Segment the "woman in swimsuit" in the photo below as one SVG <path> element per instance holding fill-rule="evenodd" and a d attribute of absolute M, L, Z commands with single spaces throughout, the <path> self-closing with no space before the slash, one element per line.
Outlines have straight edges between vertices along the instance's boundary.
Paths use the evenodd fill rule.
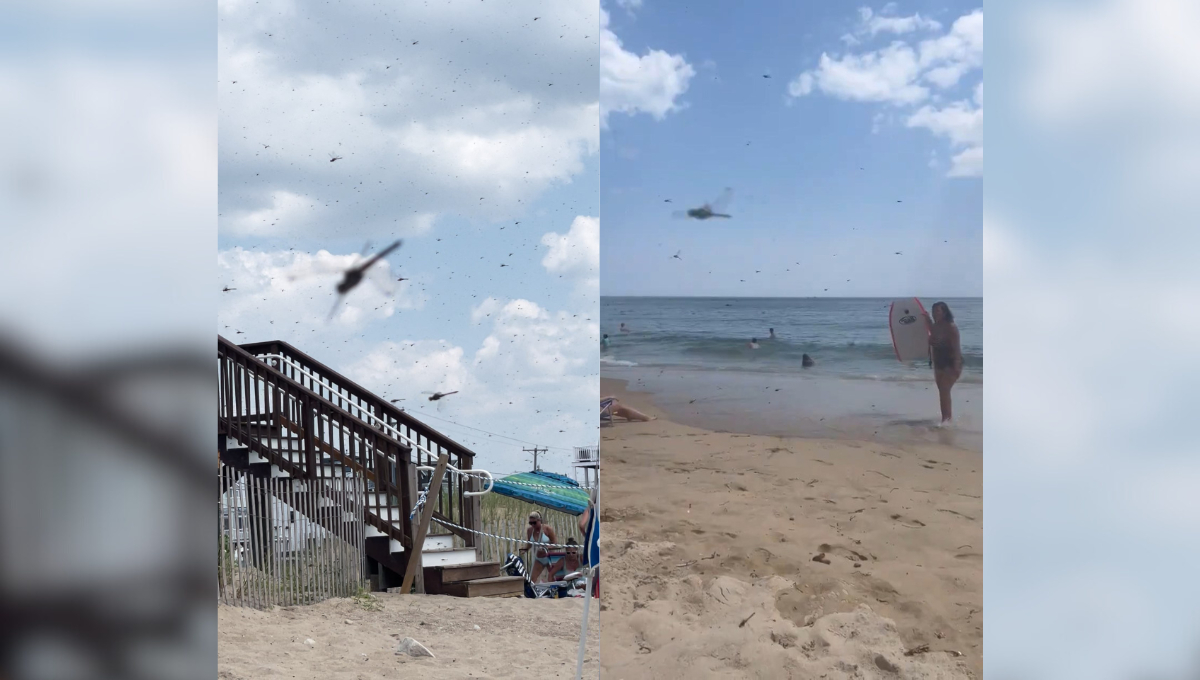
<path fill-rule="evenodd" d="M 963 365 L 959 330 L 955 324 L 953 314 L 945 302 L 936 302 L 932 308 L 932 319 L 925 313 L 925 321 L 930 334 L 931 357 L 935 375 L 935 381 L 939 391 L 942 420 L 943 425 L 949 423 L 952 417 L 951 388 L 961 376 Z"/>
<path fill-rule="evenodd" d="M 534 563 L 531 577 L 533 583 L 538 583 L 543 571 L 547 569 L 550 564 L 549 549 L 543 545 L 533 545 L 536 544 L 559 543 L 553 528 L 543 523 L 540 513 L 534 512 L 529 515 L 527 534 L 527 545 L 519 550 L 524 553 L 532 548 L 534 553 Z"/>

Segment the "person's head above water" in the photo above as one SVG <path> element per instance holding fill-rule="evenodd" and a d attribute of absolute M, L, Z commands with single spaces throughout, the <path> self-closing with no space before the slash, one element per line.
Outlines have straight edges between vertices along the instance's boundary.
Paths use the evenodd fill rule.
<path fill-rule="evenodd" d="M 947 322 L 954 322 L 954 315 L 946 303 L 939 301 L 932 306 L 932 319 L 936 322 L 946 321 Z"/>
<path fill-rule="evenodd" d="M 751 341 L 751 343 L 757 343 L 757 338 L 752 338 Z"/>
<path fill-rule="evenodd" d="M 814 360 L 806 353 L 802 355 L 802 366 L 807 367 L 814 365 Z"/>

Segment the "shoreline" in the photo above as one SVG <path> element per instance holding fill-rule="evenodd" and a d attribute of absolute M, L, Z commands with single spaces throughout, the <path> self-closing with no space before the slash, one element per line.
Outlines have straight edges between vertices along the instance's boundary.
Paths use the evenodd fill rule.
<path fill-rule="evenodd" d="M 854 380 L 816 373 L 806 375 L 730 372 L 673 368 L 648 369 L 643 367 L 601 366 L 601 385 L 614 384 L 643 395 L 669 420 L 708 431 L 791 438 L 852 441 L 876 441 L 893 444 L 935 444 L 983 452 L 983 383 L 958 383 L 953 390 L 955 421 L 953 427 L 939 428 L 938 398 L 934 380 Z"/>
<path fill-rule="evenodd" d="M 850 664 L 866 678 L 896 677 L 880 669 L 877 656 L 909 678 L 982 678 L 982 461 L 978 452 L 936 444 L 770 436 L 718 432 L 676 422 L 655 397 L 619 380 L 601 376 L 601 392 L 660 419 L 602 427 L 601 457 L 606 485 L 601 510 L 605 592 L 601 631 L 603 677 L 664 680 L 672 678 L 847 677 Z M 904 654 L 927 644 L 930 651 Z"/>

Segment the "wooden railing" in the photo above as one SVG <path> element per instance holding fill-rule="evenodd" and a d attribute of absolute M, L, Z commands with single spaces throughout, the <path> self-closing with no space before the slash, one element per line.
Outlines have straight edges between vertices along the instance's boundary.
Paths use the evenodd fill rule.
<path fill-rule="evenodd" d="M 376 395 L 285 342 L 271 341 L 242 345 L 241 349 L 258 358 L 292 381 L 393 440 L 411 448 L 413 465 L 434 466 L 441 452 L 449 455 L 449 464 L 460 470 L 472 469 L 475 458 L 474 452 L 425 424 L 390 402 Z M 480 530 L 479 496 L 466 496 L 467 491 L 480 491 L 483 485 L 479 478 L 448 474 L 438 497 L 435 515 L 464 527 Z M 449 530 L 459 535 L 466 546 L 476 546 L 476 536 L 468 532 Z M 435 521 L 431 526 L 431 532 L 446 531 Z"/>
<path fill-rule="evenodd" d="M 411 460 L 411 448 L 354 415 L 321 394 L 267 364 L 225 338 L 218 336 L 219 389 L 218 394 L 218 434 L 232 438 L 294 479 L 316 480 L 351 475 L 362 477 L 367 486 L 365 522 L 399 542 L 411 553 L 413 530 L 408 514 L 415 500 L 415 473 Z"/>

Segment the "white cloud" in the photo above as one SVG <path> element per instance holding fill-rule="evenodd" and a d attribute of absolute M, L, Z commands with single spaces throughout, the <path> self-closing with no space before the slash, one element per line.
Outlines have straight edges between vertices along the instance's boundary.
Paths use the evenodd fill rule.
<path fill-rule="evenodd" d="M 886 7 L 877 14 L 867 7 L 863 7 L 859 10 L 861 21 L 859 32 L 873 37 L 881 33 L 905 34 L 917 31 L 930 31 L 939 30 L 943 27 L 938 21 L 923 17 L 919 13 L 906 17 L 890 16 Z"/>
<path fill-rule="evenodd" d="M 636 10 L 641 8 L 643 4 L 643 0 L 616 0 L 616 4 L 631 14 Z"/>
<path fill-rule="evenodd" d="M 237 234 L 297 236 L 326 233 L 331 223 L 357 235 L 415 233 L 441 213 L 494 220 L 512 217 L 549 187 L 584 172 L 584 159 L 598 150 L 597 7 L 520 1 L 508 4 L 478 3 L 317 5 L 300 10 L 291 0 L 254 3 L 226 1 L 219 4 L 218 73 L 220 104 L 220 229 Z M 329 152 L 342 158 L 331 164 Z"/>
<path fill-rule="evenodd" d="M 582 443 L 594 438 L 596 424 L 583 418 L 594 411 L 598 385 L 598 321 L 574 313 L 548 311 L 530 300 L 488 298 L 471 310 L 472 320 L 492 326 L 474 353 L 445 341 L 406 341 L 380 343 L 346 370 L 349 376 L 375 392 L 405 401 L 397 402 L 418 416 L 432 416 L 431 424 L 441 427 L 439 420 L 468 423 L 473 427 L 514 436 L 527 442 L 563 441 L 562 430 L 573 434 Z M 504 472 L 521 469 L 520 445 L 506 439 L 490 437 L 476 430 L 447 426 L 447 434 L 482 454 L 481 464 Z M 424 392 L 459 390 L 438 409 L 427 401 Z M 508 424 L 522 422 L 522 429 L 515 433 Z"/>
<path fill-rule="evenodd" d="M 977 84 L 972 99 L 942 105 L 933 92 L 954 89 L 966 76 L 982 69 L 983 49 L 983 12 L 982 8 L 958 18 L 945 34 L 913 43 L 895 40 L 885 47 L 860 53 L 849 52 L 836 57 L 823 52 L 815 68 L 802 72 L 788 84 L 788 94 L 793 99 L 819 93 L 846 101 L 882 104 L 901 108 L 920 107 L 910 113 L 905 124 L 911 128 L 922 128 L 948 140 L 955 154 L 947 174 L 951 177 L 982 176 L 982 120 L 983 112 L 982 79 Z M 861 24 L 858 35 L 873 36 L 879 33 L 907 34 L 922 30 L 941 30 L 940 23 L 915 15 L 908 17 L 887 16 L 890 8 L 886 7 L 878 15 L 867 8 L 860 10 Z M 856 36 L 844 36 L 842 40 L 852 47 L 862 42 Z M 880 131 L 882 118 L 876 114 L 872 128 L 873 133 Z"/>
<path fill-rule="evenodd" d="M 1027 53 L 1029 67 L 1021 79 L 1020 102 L 1037 123 L 1078 130 L 1088 125 L 1131 114 L 1156 118 L 1157 123 L 1179 123 L 1181 128 L 1191 129 L 1200 110 L 1200 42 L 1194 38 L 1200 29 L 1200 9 L 1191 0 L 1162 0 L 1151 5 L 1133 0 L 1110 0 L 1083 7 L 1065 5 L 1040 7 L 1027 13 L 1021 25 L 1022 51 Z"/>
<path fill-rule="evenodd" d="M 966 148 L 951 158 L 951 168 L 946 175 L 950 177 L 983 177 L 983 146 L 979 145 Z"/>
<path fill-rule="evenodd" d="M 816 69 L 802 73 L 789 84 L 789 94 L 794 97 L 806 96 L 817 90 L 827 95 L 850 101 L 902 104 L 912 104 L 925 100 L 929 95 L 928 89 L 917 82 L 921 71 L 917 53 L 907 45 L 898 42 L 879 50 L 859 55 L 849 54 L 837 59 L 823 53 Z"/>
<path fill-rule="evenodd" d="M 599 276 L 600 240 L 599 219 L 594 217 L 577 216 L 566 234 L 546 233 L 540 242 L 549 249 L 542 261 L 542 265 L 552 274 L 558 274 L 560 278 L 569 277 L 575 278 L 581 292 L 597 296 L 599 288 Z"/>
<path fill-rule="evenodd" d="M 961 149 L 954 157 L 948 174 L 952 177 L 982 176 L 983 168 L 983 128 L 982 83 L 977 89 L 974 101 L 966 101 L 956 102 L 940 108 L 928 105 L 924 106 L 909 116 L 906 123 L 908 127 L 919 127 L 927 129 L 934 134 L 949 139 L 952 148 Z"/>
<path fill-rule="evenodd" d="M 691 79 L 697 73 L 682 55 L 673 55 L 661 50 L 650 50 L 641 57 L 624 49 L 621 41 L 609 27 L 609 14 L 601 7 L 600 21 L 601 27 L 599 52 L 600 66 L 600 106 L 601 124 L 605 126 L 609 113 L 617 112 L 633 115 L 639 112 L 646 113 L 659 120 L 682 106 L 677 101 L 687 90 Z"/>
<path fill-rule="evenodd" d="M 335 335 L 342 336 L 347 331 L 360 331 L 373 321 L 387 319 L 401 310 L 422 308 L 425 299 L 411 287 L 411 281 L 396 282 L 389 263 L 386 259 L 374 265 L 368 272 L 365 280 L 347 295 L 331 321 L 329 317 L 337 299 L 336 286 L 340 279 L 340 273 L 360 261 L 357 255 L 335 255 L 323 250 L 313 255 L 291 251 L 261 252 L 236 247 L 217 252 L 218 284 L 235 290 L 224 292 L 218 315 L 219 333 L 236 341 L 255 340 L 284 336 L 285 330 L 275 324 L 287 324 L 286 335 L 293 337 L 306 332 L 315 340 L 324 340 Z"/>
<path fill-rule="evenodd" d="M 217 168 L 217 136 L 212 122 L 216 111 L 211 88 L 200 85 L 203 78 L 186 76 L 194 61 L 150 62 L 128 51 L 84 53 L 61 49 L 66 43 L 39 41 L 36 46 L 7 53 L 14 57 L 0 60 L 0 124 L 8 133 L 0 135 L 0 213 L 6 246 L 0 252 L 0 284 L 22 293 L 0 300 L 0 323 L 32 334 L 44 348 L 98 351 L 134 340 L 149 342 L 162 335 L 196 337 L 198 310 L 212 304 L 199 282 L 211 280 L 212 233 L 210 225 Z M 193 285 L 165 288 L 146 283 L 185 278 Z M 111 11 L 93 8 L 84 13 L 112 23 Z M 137 290 L 136 301 L 111 294 L 115 290 Z M 51 264 L 28 253 L 53 253 Z M 204 253 L 203 269 L 198 268 L 196 253 Z"/>

